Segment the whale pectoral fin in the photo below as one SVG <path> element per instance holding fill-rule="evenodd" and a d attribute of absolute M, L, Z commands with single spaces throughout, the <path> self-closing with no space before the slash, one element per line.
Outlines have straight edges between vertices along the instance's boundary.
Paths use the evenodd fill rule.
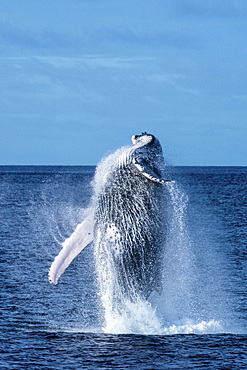
<path fill-rule="evenodd" d="M 62 244 L 62 249 L 51 265 L 49 272 L 49 280 L 52 285 L 57 285 L 60 277 L 76 256 L 89 244 L 93 241 L 93 220 L 94 216 L 93 211 L 82 223 L 77 226 L 75 230 L 70 237 L 65 240 Z"/>
<path fill-rule="evenodd" d="M 134 158 L 133 161 L 133 163 L 138 170 L 143 176 L 152 181 L 159 183 L 172 183 L 175 181 L 167 180 L 163 179 L 158 177 L 157 176 L 151 168 L 144 165 L 143 165 Z"/>

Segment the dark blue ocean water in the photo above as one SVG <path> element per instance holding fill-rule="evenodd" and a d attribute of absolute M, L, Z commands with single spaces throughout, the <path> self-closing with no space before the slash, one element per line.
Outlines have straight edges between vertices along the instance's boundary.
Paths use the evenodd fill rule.
<path fill-rule="evenodd" d="M 48 271 L 63 242 L 83 219 L 92 194 L 91 182 L 94 175 L 95 167 L 48 167 L 0 166 L 0 282 L 1 286 L 0 369 L 114 369 L 187 369 L 192 368 L 247 369 L 247 171 L 247 167 L 167 167 L 167 177 L 176 180 L 175 187 L 169 190 L 171 221 L 169 225 L 167 246 L 164 257 L 165 266 L 162 298 L 151 301 L 149 317 L 146 308 L 139 307 L 139 312 L 128 312 L 119 325 L 114 324 L 116 334 L 104 331 L 105 319 L 97 287 L 93 245 L 89 245 L 72 263 L 61 278 L 59 285 L 53 288 L 48 281 Z"/>

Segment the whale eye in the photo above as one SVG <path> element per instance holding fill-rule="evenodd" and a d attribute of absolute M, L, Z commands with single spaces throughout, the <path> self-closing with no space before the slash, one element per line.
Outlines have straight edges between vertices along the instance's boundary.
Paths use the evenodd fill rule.
<path fill-rule="evenodd" d="M 143 135 L 133 135 L 131 139 L 133 143 L 133 144 Z"/>

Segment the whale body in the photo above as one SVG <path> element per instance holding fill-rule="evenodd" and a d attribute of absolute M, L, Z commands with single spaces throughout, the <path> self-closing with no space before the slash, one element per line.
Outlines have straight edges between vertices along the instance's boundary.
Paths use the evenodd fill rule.
<path fill-rule="evenodd" d="M 91 207 L 88 212 L 88 217 L 77 227 L 75 231 L 63 244 L 63 248 L 52 264 L 49 273 L 49 279 L 53 286 L 57 284 L 59 278 L 72 261 L 90 242 L 94 242 L 96 262 L 100 291 L 103 296 L 107 290 L 108 298 L 117 305 L 121 297 L 127 297 L 132 300 L 137 296 L 147 299 L 152 292 L 159 289 L 162 270 L 162 250 L 165 239 L 165 210 L 166 206 L 164 186 L 169 180 L 164 180 L 162 176 L 164 165 L 164 159 L 160 143 L 156 137 L 150 134 L 145 133 L 132 136 L 132 146 L 121 148 L 101 161 L 97 167 L 94 179 L 94 194 Z"/>

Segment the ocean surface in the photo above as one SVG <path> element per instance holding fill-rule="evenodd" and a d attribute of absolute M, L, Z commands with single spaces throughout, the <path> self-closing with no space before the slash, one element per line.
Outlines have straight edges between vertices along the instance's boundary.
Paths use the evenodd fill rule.
<path fill-rule="evenodd" d="M 51 264 L 61 248 L 61 243 L 72 234 L 78 224 L 83 221 L 92 195 L 92 182 L 96 167 L 82 166 L 0 166 L 0 285 L 1 289 L 0 320 L 0 369 L 189 369 L 194 368 L 213 369 L 247 369 L 247 167 L 166 167 L 166 176 L 176 182 L 167 185 L 168 213 L 167 241 L 164 250 L 164 269 L 161 294 L 137 305 L 126 305 L 126 312 L 120 318 L 105 317 L 98 289 L 94 250 L 92 243 L 74 260 L 62 276 L 58 285 L 54 287 L 48 282 L 48 272 Z"/>

